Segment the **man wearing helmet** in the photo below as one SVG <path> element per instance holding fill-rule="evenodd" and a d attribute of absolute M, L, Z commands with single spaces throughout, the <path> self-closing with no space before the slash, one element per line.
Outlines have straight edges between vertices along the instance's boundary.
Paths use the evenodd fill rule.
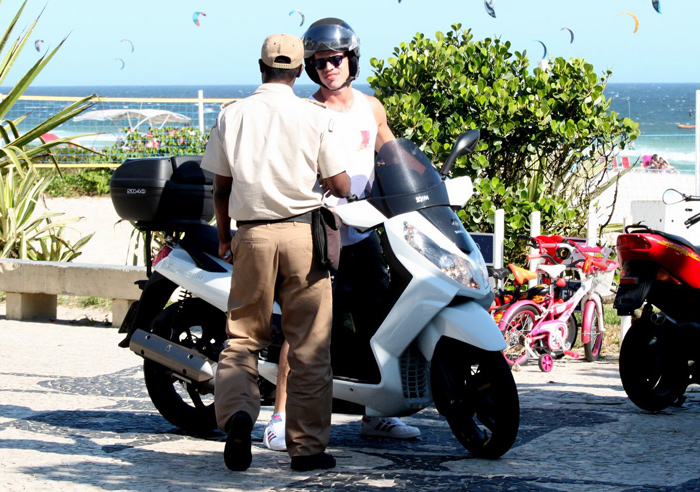
<path fill-rule="evenodd" d="M 350 148 L 356 150 L 349 159 L 347 171 L 351 178 L 351 193 L 361 198 L 370 191 L 374 180 L 374 152 L 387 142 L 395 138 L 387 123 L 386 111 L 379 100 L 352 88 L 352 82 L 359 74 L 360 40 L 348 24 L 337 18 L 326 18 L 313 23 L 304 35 L 304 56 L 306 73 L 319 87 L 313 98 L 333 111 L 337 131 L 350 141 Z M 340 266 L 335 278 L 333 309 L 334 322 L 332 351 L 335 371 L 342 376 L 342 361 L 357 366 L 357 359 L 374 360 L 368 342 L 386 315 L 384 299 L 388 282 L 388 276 L 376 230 L 363 232 L 343 226 L 341 230 L 342 246 Z M 269 449 L 285 450 L 285 391 L 288 368 L 284 362 L 287 346 L 285 342 L 280 357 L 274 414 L 264 433 L 264 442 Z M 361 431 L 362 435 L 403 439 L 415 438 L 420 435 L 420 429 L 404 424 L 399 418 L 362 417 Z M 378 382 L 379 374 L 376 364 L 364 378 L 371 382 Z M 323 202 L 330 207 L 345 201 L 328 195 Z M 367 357 L 357 357 L 363 351 Z M 351 332 L 358 333 L 360 337 L 354 337 Z"/>

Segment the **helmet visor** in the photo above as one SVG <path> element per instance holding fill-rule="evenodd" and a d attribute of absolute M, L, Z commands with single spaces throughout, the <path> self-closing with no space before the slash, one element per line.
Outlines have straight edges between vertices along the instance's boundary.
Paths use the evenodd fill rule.
<path fill-rule="evenodd" d="M 327 51 L 331 51 L 344 52 L 354 50 L 359 44 L 359 40 L 353 31 L 342 26 L 331 24 L 325 24 L 312 27 L 308 29 L 303 38 L 304 44 L 304 58 L 309 58 L 318 52 Z"/>

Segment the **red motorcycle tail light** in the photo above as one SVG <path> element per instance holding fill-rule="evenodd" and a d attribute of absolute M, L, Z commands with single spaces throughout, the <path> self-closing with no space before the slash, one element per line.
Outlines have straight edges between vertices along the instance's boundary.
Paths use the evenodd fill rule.
<path fill-rule="evenodd" d="M 618 250 L 630 250 L 651 249 L 651 245 L 649 241 L 641 235 L 633 234 L 623 234 L 617 237 L 617 246 Z"/>
<path fill-rule="evenodd" d="M 158 253 L 154 259 L 152 265 L 154 267 L 162 260 L 168 256 L 172 251 L 171 247 L 167 245 L 165 245 Z"/>
<path fill-rule="evenodd" d="M 656 279 L 660 281 L 671 282 L 678 284 L 680 284 L 680 282 L 667 271 L 663 268 L 658 271 Z"/>

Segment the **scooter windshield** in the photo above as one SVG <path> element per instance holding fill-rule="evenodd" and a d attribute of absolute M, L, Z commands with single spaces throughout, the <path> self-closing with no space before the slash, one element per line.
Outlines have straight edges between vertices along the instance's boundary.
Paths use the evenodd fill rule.
<path fill-rule="evenodd" d="M 450 206 L 447 191 L 442 180 L 430 161 L 415 143 L 405 138 L 400 138 L 385 143 L 379 151 L 375 161 L 375 180 L 369 199 L 373 205 L 389 217 L 409 212 L 437 206 Z"/>

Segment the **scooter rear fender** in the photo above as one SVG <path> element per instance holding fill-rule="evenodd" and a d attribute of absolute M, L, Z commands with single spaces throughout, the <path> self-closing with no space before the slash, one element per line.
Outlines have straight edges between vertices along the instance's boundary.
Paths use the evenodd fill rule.
<path fill-rule="evenodd" d="M 177 287 L 175 283 L 165 277 L 157 272 L 154 272 L 145 284 L 140 299 L 132 304 L 119 331 L 128 335 L 124 341 L 128 347 L 128 341 L 135 330 L 140 328 L 147 332 L 150 331 L 150 325 L 155 318 L 164 308 Z"/>
<path fill-rule="evenodd" d="M 472 300 L 462 304 L 445 307 L 431 320 L 418 337 L 418 346 L 427 360 L 432 360 L 435 347 L 441 337 L 448 337 L 488 351 L 503 351 L 507 346 L 505 340 L 492 317 L 482 306 Z"/>

